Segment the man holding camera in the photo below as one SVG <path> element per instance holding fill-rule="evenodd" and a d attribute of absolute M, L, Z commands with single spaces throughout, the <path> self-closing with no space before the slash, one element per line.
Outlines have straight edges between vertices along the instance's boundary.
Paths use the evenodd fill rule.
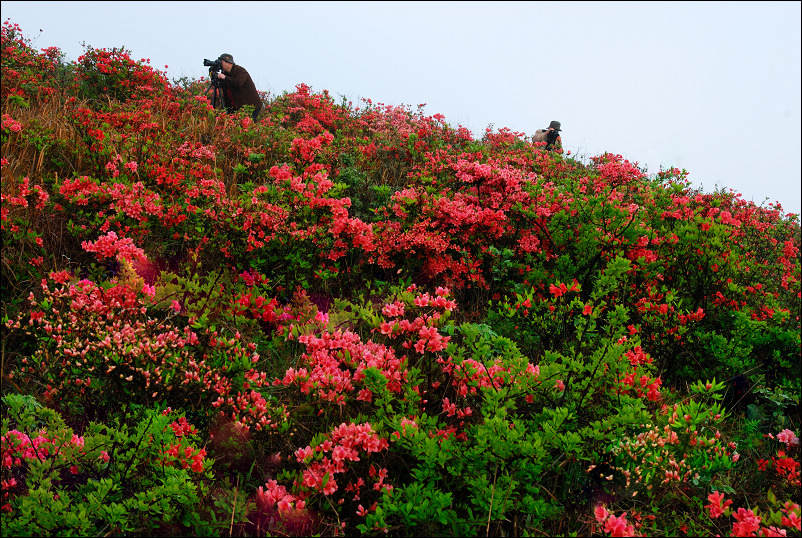
<path fill-rule="evenodd" d="M 225 53 L 220 55 L 218 59 L 221 65 L 222 71 L 215 74 L 222 84 L 228 111 L 233 112 L 245 105 L 250 105 L 254 107 L 252 118 L 255 122 L 262 108 L 262 102 L 258 94 L 253 81 L 246 69 L 239 65 L 235 65 L 232 54 Z"/>
<path fill-rule="evenodd" d="M 560 135 L 561 129 L 561 125 L 559 121 L 551 121 L 547 129 L 538 129 L 533 136 L 533 143 L 544 142 L 546 143 L 545 150 L 552 151 L 562 154 L 563 153 L 562 140 Z"/>

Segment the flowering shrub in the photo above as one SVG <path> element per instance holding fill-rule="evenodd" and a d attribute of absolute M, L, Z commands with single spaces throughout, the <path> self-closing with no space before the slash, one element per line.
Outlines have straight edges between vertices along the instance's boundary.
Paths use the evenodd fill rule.
<path fill-rule="evenodd" d="M 31 293 L 31 313 L 7 322 L 8 327 L 42 339 L 31 356 L 22 358 L 19 368 L 22 383 L 34 383 L 44 388 L 41 396 L 45 401 L 73 411 L 102 416 L 120 403 L 119 398 L 124 395 L 126 402 L 149 403 L 160 397 L 170 403 L 180 404 L 187 395 L 199 391 L 205 395 L 197 408 L 211 415 L 216 408 L 248 427 L 277 429 L 282 425 L 284 412 L 268 400 L 256 389 L 267 384 L 265 375 L 252 367 L 259 355 L 234 339 L 228 340 L 209 330 L 201 336 L 207 343 L 203 344 L 194 331 L 148 316 L 149 297 L 147 287 L 137 291 L 125 283 L 111 283 L 107 290 L 86 279 L 70 284 L 71 274 L 63 272 L 42 281 L 42 296 L 39 300 Z M 175 300 L 173 316 L 182 307 Z M 12 371 L 10 378 L 17 379 Z"/>
<path fill-rule="evenodd" d="M 786 501 L 779 510 L 770 510 L 762 516 L 759 509 L 747 509 L 740 507 L 736 510 L 730 507 L 734 501 L 725 499 L 724 495 L 715 491 L 708 496 L 709 504 L 705 505 L 709 512 L 710 518 L 715 519 L 722 516 L 731 517 L 735 520 L 732 524 L 730 536 L 787 536 L 788 531 L 800 531 L 800 505 L 790 501 Z M 779 504 L 775 496 L 769 492 L 769 502 L 775 506 Z"/>
<path fill-rule="evenodd" d="M 103 529 L 124 533 L 144 529 L 158 533 L 166 531 L 165 523 L 173 519 L 190 533 L 211 527 L 210 523 L 204 523 L 198 502 L 208 491 L 209 468 L 212 463 L 205 459 L 205 450 L 196 448 L 197 437 L 185 419 L 168 410 L 162 413 L 150 411 L 130 425 L 110 426 L 93 422 L 80 437 L 52 410 L 42 407 L 32 397 L 10 394 L 2 398 L 8 414 L 2 420 L 2 487 L 3 533 L 12 535 L 30 533 L 44 534 L 63 533 L 97 534 Z"/>
<path fill-rule="evenodd" d="M 633 497 L 642 491 L 653 497 L 657 491 L 664 495 L 666 489 L 679 488 L 688 483 L 708 483 L 721 473 L 730 470 L 740 457 L 733 442 L 727 443 L 718 428 L 724 423 L 723 409 L 714 401 L 722 398 L 716 391 L 722 390 L 723 384 L 713 381 L 692 387 L 700 399 L 690 399 L 671 405 L 664 404 L 654 418 L 654 425 L 631 438 L 624 439 L 614 451 L 621 466 L 616 468 L 626 477 L 626 488 L 632 488 Z"/>
<path fill-rule="evenodd" d="M 769 459 L 758 459 L 757 464 L 760 471 L 767 471 L 773 469 L 782 485 L 791 488 L 800 487 L 800 469 L 801 465 L 799 459 L 799 438 L 795 433 L 788 429 L 784 429 L 776 435 L 776 440 L 785 445 L 777 449 L 776 454 Z M 770 433 L 765 436 L 773 439 L 775 436 Z"/>
<path fill-rule="evenodd" d="M 58 83 L 58 73 L 62 64 L 62 55 L 59 49 L 52 47 L 38 51 L 33 48 L 30 40 L 23 35 L 22 29 L 17 25 L 6 19 L 0 30 L 0 47 L 2 47 L 2 60 L 3 76 L 0 85 L 0 98 L 5 103 L 7 98 L 16 96 L 28 99 L 33 98 L 43 98 L 56 92 Z"/>
<path fill-rule="evenodd" d="M 158 91 L 170 91 L 170 86 L 163 74 L 149 67 L 150 60 L 134 61 L 130 56 L 130 52 L 123 48 L 103 49 L 96 49 L 89 46 L 82 55 L 78 57 L 76 79 L 79 85 L 78 94 L 85 98 L 94 99 L 107 97 L 122 101 L 132 98 L 146 98 L 151 94 Z"/>

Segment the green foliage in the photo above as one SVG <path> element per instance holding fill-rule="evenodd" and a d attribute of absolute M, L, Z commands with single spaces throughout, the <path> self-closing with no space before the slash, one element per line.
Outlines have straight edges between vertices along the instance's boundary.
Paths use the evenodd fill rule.
<path fill-rule="evenodd" d="M 418 482 L 391 492 L 385 492 L 375 511 L 367 515 L 364 523 L 360 523 L 356 528 L 364 534 L 374 534 L 382 529 L 400 528 L 410 535 L 442 536 L 447 535 L 470 535 L 471 525 L 457 514 L 451 507 L 453 502 L 450 493 L 436 488 L 431 482 Z M 399 526 L 392 525 L 391 521 L 399 521 Z"/>
<path fill-rule="evenodd" d="M 207 496 L 212 476 L 208 462 L 202 471 L 182 467 L 181 460 L 167 455 L 169 446 L 178 446 L 182 456 L 185 447 L 197 454 L 197 436 L 177 437 L 170 425 L 178 415 L 156 409 L 142 409 L 138 415 L 128 415 L 125 422 L 114 421 L 111 425 L 91 423 L 79 438 L 53 410 L 41 406 L 28 396 L 9 394 L 3 398 L 4 412 L 2 426 L 4 452 L 15 446 L 36 446 L 33 450 L 18 452 L 21 461 L 3 469 L 4 481 L 12 477 L 16 482 L 8 499 L 10 512 L 3 517 L 3 535 L 82 535 L 148 533 L 179 535 L 186 533 L 209 535 L 225 529 L 224 521 L 214 525 L 208 521 L 210 511 L 202 501 Z"/>

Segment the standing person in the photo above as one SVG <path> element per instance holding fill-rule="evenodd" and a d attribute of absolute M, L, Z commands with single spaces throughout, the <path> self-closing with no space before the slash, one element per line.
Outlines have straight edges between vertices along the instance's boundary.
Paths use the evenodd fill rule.
<path fill-rule="evenodd" d="M 538 129 L 533 136 L 533 143 L 540 142 L 546 142 L 545 150 L 552 151 L 562 154 L 563 152 L 562 141 L 559 133 L 561 132 L 561 125 L 559 121 L 551 121 L 547 129 Z"/>
<path fill-rule="evenodd" d="M 246 69 L 239 65 L 235 65 L 232 54 L 224 53 L 219 56 L 222 68 L 222 72 L 218 72 L 217 76 L 222 82 L 228 110 L 231 112 L 235 111 L 245 105 L 250 105 L 254 107 L 252 118 L 255 122 L 262 108 L 262 102 L 258 94 L 253 81 Z"/>

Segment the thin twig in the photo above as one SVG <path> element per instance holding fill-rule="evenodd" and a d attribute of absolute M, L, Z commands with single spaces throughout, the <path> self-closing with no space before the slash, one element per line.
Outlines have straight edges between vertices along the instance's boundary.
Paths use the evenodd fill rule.
<path fill-rule="evenodd" d="M 237 482 L 235 488 L 235 493 L 232 508 L 231 518 L 229 531 L 229 535 L 231 538 L 233 531 L 233 524 L 237 499 L 238 491 L 239 475 L 237 475 Z"/>
<path fill-rule="evenodd" d="M 489 509 L 488 514 L 486 532 L 486 536 L 489 536 L 489 529 L 491 518 L 495 489 L 498 466 L 497 464 L 494 471 L 494 478 L 492 487 L 491 492 L 491 496 Z"/>

